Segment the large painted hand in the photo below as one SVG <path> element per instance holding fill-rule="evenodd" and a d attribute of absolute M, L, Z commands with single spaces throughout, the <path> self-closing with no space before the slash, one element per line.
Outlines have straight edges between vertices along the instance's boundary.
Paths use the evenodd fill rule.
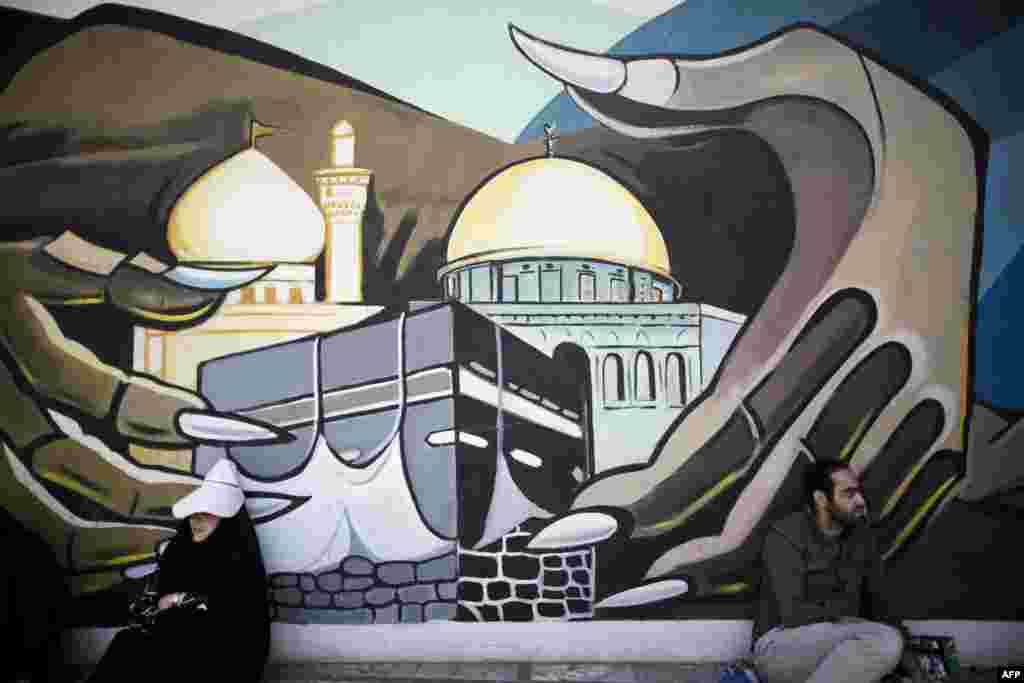
<path fill-rule="evenodd" d="M 312 200 L 281 171 L 250 145 L 248 117 L 238 112 L 211 128 L 220 132 L 201 143 L 173 143 L 175 135 L 201 139 L 203 125 L 194 121 L 125 136 L 121 142 L 107 134 L 92 140 L 80 130 L 23 126 L 5 130 L 8 157 L 19 161 L 0 169 L 12 199 L 0 212 L 8 236 L 24 237 L 0 243 L 0 436 L 4 448 L 0 472 L 4 507 L 25 526 L 45 539 L 71 574 L 76 593 L 105 589 L 151 560 L 154 546 L 173 532 L 170 506 L 198 482 L 163 462 L 143 467 L 109 444 L 135 443 L 159 449 L 178 449 L 202 443 L 267 442 L 288 438 L 274 429 L 211 411 L 208 402 L 194 392 L 108 365 L 86 347 L 64 336 L 47 306 L 108 304 L 151 326 L 174 328 L 197 324 L 216 311 L 227 292 L 267 273 L 275 261 L 315 258 L 323 243 L 323 220 Z M 269 201 L 275 208 L 265 213 L 270 222 L 282 203 L 292 211 L 295 242 L 280 250 L 276 220 L 271 237 L 261 241 L 260 224 L 249 212 Z M 55 139 L 67 147 L 54 154 Z M 246 234 L 232 232 L 242 221 Z"/>
<path fill-rule="evenodd" d="M 125 373 L 98 360 L 88 349 L 64 337 L 46 309 L 29 295 L 19 293 L 5 299 L 1 337 L 6 362 L 0 369 L 1 433 L 4 459 L 0 466 L 5 506 L 20 522 L 47 540 L 73 576 L 73 586 L 79 591 L 97 590 L 120 580 L 125 570 L 151 561 L 154 545 L 171 534 L 170 505 L 193 489 L 197 480 L 166 468 L 142 467 L 106 445 L 101 439 L 86 432 L 111 433 L 130 442 L 165 448 L 248 440 L 265 443 L 283 437 L 273 429 L 212 412 L 207 402 L 195 393 L 145 376 Z"/>
<path fill-rule="evenodd" d="M 542 531 L 531 544 L 535 549 L 585 544 L 607 538 L 612 527 L 631 544 L 630 561 L 648 557 L 639 587 L 604 600 L 604 606 L 642 604 L 681 594 L 698 596 L 743 588 L 761 526 L 800 503 L 800 471 L 812 458 L 843 458 L 864 471 L 867 494 L 879 521 L 886 524 L 886 554 L 891 557 L 926 519 L 962 488 L 966 421 L 968 416 L 967 357 L 982 156 L 980 135 L 921 90 L 841 42 L 813 28 L 798 27 L 743 50 L 704 60 L 662 57 L 620 59 L 582 53 L 534 38 L 512 27 L 512 39 L 527 58 L 562 82 L 579 107 L 612 130 L 637 138 L 684 138 L 737 129 L 758 136 L 773 148 L 786 172 L 795 208 L 795 239 L 785 268 L 738 337 L 707 390 L 670 428 L 646 466 L 604 473 L 588 483 L 575 498 L 572 512 Z M 604 516 L 601 509 L 627 513 Z"/>

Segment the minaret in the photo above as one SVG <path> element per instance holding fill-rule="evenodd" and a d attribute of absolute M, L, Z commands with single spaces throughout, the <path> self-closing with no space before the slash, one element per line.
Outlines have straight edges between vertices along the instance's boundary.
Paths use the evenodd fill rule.
<path fill-rule="evenodd" d="M 355 133 L 348 121 L 339 121 L 332 130 L 332 167 L 315 172 L 314 176 L 319 189 L 319 204 L 325 216 L 327 229 L 324 252 L 326 302 L 358 302 L 362 300 L 363 274 L 363 244 L 362 223 L 372 171 L 355 167 Z"/>

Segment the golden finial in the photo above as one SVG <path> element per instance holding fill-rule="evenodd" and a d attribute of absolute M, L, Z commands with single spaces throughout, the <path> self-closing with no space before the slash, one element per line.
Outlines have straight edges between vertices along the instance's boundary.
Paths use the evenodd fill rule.
<path fill-rule="evenodd" d="M 254 119 L 251 123 L 250 128 L 250 147 L 255 147 L 257 139 L 263 137 L 271 135 L 278 130 L 278 127 L 265 125 Z"/>

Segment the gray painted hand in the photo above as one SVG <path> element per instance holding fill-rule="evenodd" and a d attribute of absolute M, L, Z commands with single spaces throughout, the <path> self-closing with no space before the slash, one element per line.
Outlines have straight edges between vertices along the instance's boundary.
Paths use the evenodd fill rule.
<path fill-rule="evenodd" d="M 574 530 L 576 543 L 594 542 L 607 521 L 598 519 L 595 534 L 573 520 L 581 511 L 626 514 L 616 536 L 636 545 L 621 552 L 631 562 L 650 556 L 640 587 L 606 599 L 604 606 L 641 604 L 683 594 L 696 597 L 750 589 L 759 529 L 801 503 L 800 472 L 813 458 L 839 458 L 864 471 L 866 493 L 884 530 L 886 558 L 893 556 L 963 485 L 969 387 L 966 372 L 979 188 L 978 132 L 921 90 L 832 37 L 813 28 L 797 27 L 736 53 L 702 60 L 664 57 L 620 59 L 571 51 L 511 28 L 512 40 L 530 61 L 562 82 L 577 105 L 605 126 L 630 137 L 677 139 L 729 130 L 750 132 L 771 145 L 790 182 L 795 209 L 794 241 L 789 262 L 729 351 L 712 383 L 667 432 L 647 465 L 603 473 L 579 491 L 570 514 L 554 523 Z M 543 530 L 530 547 L 547 547 Z"/>

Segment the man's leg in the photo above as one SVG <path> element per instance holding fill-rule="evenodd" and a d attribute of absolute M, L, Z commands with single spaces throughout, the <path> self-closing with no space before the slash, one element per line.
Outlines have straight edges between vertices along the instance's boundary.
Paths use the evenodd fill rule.
<path fill-rule="evenodd" d="M 903 639 L 898 630 L 883 624 L 859 620 L 836 623 L 819 623 L 791 629 L 783 629 L 767 634 L 758 641 L 755 653 L 755 663 L 759 673 L 766 683 L 874 683 L 898 666 L 903 648 Z"/>

